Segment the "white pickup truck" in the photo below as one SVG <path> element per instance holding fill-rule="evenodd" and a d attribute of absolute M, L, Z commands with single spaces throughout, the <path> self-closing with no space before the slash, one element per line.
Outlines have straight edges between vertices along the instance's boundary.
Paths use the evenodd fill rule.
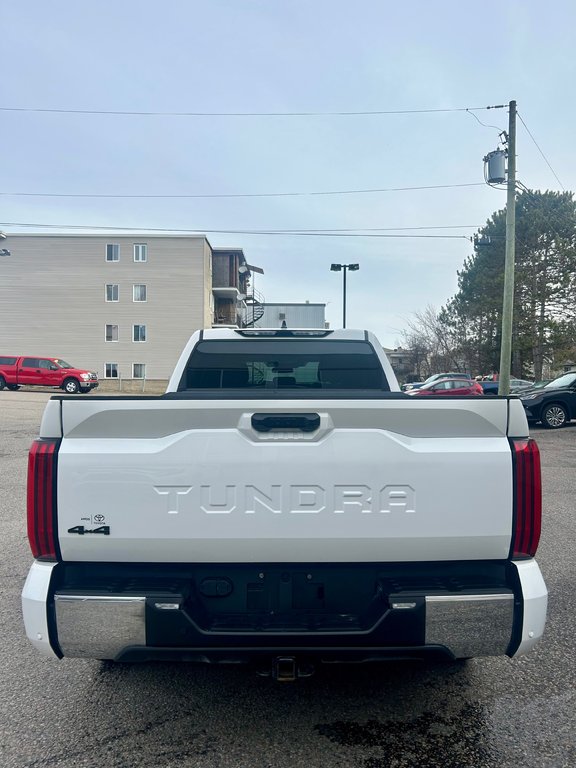
<path fill-rule="evenodd" d="M 57 395 L 49 401 L 29 457 L 28 526 L 34 561 L 23 590 L 23 612 L 28 639 L 45 655 L 132 661 L 155 659 L 258 663 L 278 679 L 293 679 L 318 662 L 366 661 L 440 654 L 453 658 L 526 653 L 541 638 L 545 624 L 548 592 L 534 557 L 540 536 L 541 496 L 539 454 L 518 398 L 445 397 L 413 398 L 401 393 L 388 360 L 372 333 L 361 331 L 221 330 L 195 332 L 180 358 L 165 395 L 154 397 L 99 396 L 88 401 Z"/>

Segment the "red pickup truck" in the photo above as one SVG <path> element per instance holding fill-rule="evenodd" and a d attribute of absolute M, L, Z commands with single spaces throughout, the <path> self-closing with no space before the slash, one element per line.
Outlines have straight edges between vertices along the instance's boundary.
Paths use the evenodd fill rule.
<path fill-rule="evenodd" d="M 23 385 L 44 386 L 60 388 L 70 394 L 89 391 L 99 386 L 97 374 L 91 371 L 76 368 L 63 360 L 58 358 L 40 357 L 0 356 L 0 390 L 7 388 L 11 390 L 16 390 Z"/>

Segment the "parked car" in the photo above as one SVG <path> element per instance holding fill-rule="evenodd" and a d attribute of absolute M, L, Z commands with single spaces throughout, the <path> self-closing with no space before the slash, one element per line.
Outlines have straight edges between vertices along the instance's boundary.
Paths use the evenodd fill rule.
<path fill-rule="evenodd" d="M 533 388 L 535 384 L 533 381 L 526 380 L 514 378 L 510 378 L 510 389 L 511 393 L 519 393 Z"/>
<path fill-rule="evenodd" d="M 57 387 L 62 389 L 69 394 L 74 394 L 78 392 L 87 392 L 99 386 L 97 374 L 91 371 L 77 368 L 59 358 L 45 357 L 0 356 L 0 390 L 7 388 L 11 390 L 17 390 L 23 385 Z"/>
<path fill-rule="evenodd" d="M 550 429 L 557 429 L 566 425 L 571 419 L 576 418 L 576 369 L 553 380 L 541 388 L 534 388 L 524 392 L 519 396 L 525 409 L 526 415 L 529 422 L 541 422 L 544 427 Z"/>
<path fill-rule="evenodd" d="M 456 372 L 452 373 L 448 372 L 449 373 L 440 373 L 432 375 L 422 382 L 413 382 L 403 385 L 401 390 L 407 392 L 412 390 L 421 388 L 425 385 L 430 384 L 438 380 L 446 378 L 450 378 L 457 379 L 455 378 L 471 380 L 471 375 L 467 373 L 460 373 Z"/>
<path fill-rule="evenodd" d="M 421 382 L 408 382 L 402 385 L 401 386 L 401 391 L 406 392 L 407 392 L 413 389 L 417 389 L 424 385 L 424 381 L 419 381 Z"/>
<path fill-rule="evenodd" d="M 514 394 L 534 388 L 534 383 L 529 381 L 515 378 L 510 378 L 510 392 Z M 479 382 L 485 395 L 494 396 L 498 394 L 499 386 L 499 381 L 488 380 Z"/>
<path fill-rule="evenodd" d="M 463 379 L 472 380 L 471 374 L 467 373 L 453 372 L 447 372 L 445 373 L 440 373 L 434 374 L 430 376 L 424 381 L 424 385 L 432 383 L 438 380 L 447 378 L 454 379 Z"/>
<path fill-rule="evenodd" d="M 460 396 L 473 395 L 483 395 L 483 390 L 479 383 L 475 381 L 459 378 L 457 379 L 451 378 L 449 379 L 440 379 L 424 385 L 418 389 L 409 391 L 408 394 L 415 396 L 434 395 L 456 395 Z"/>
<path fill-rule="evenodd" d="M 496 396 L 498 393 L 499 385 L 499 381 L 487 380 L 483 380 L 478 382 L 483 390 L 483 394 L 490 396 Z"/>

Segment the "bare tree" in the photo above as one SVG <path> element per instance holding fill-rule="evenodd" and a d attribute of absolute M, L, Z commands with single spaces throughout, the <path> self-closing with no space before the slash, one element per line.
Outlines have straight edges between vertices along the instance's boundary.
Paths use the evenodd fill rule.
<path fill-rule="evenodd" d="M 462 359 L 455 342 L 453 330 L 432 305 L 427 305 L 423 311 L 414 313 L 407 323 L 407 328 L 402 335 L 406 348 L 412 352 L 414 359 L 418 361 L 419 371 L 427 375 L 434 372 L 451 371 L 459 371 L 465 367 L 465 363 Z"/>

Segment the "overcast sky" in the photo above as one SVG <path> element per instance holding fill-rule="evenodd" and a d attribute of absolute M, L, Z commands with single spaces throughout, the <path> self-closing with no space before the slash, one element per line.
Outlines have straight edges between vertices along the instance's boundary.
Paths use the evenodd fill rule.
<path fill-rule="evenodd" d="M 249 263 L 261 266 L 266 275 L 256 277 L 256 287 L 272 302 L 325 302 L 332 327 L 341 326 L 342 277 L 329 271 L 331 262 L 360 263 L 360 270 L 348 278 L 348 326 L 373 329 L 385 346 L 397 347 L 409 316 L 431 304 L 439 309 L 456 291 L 458 270 L 472 250 L 468 237 L 505 203 L 505 193 L 483 186 L 483 155 L 497 147 L 499 128 L 507 128 L 507 109 L 474 112 L 485 127 L 466 111 L 374 116 L 243 117 L 225 116 L 186 117 L 0 112 L 0 192 L 79 194 L 202 195 L 337 191 L 466 184 L 457 188 L 353 194 L 191 199 L 115 199 L 79 197 L 0 196 L 0 226 L 6 231 L 38 231 L 6 223 L 215 230 L 312 229 L 316 230 L 458 226 L 462 229 L 430 230 L 430 234 L 460 235 L 455 239 L 421 238 L 316 237 L 207 233 L 212 246 L 242 246 Z M 176 112 L 332 112 L 477 108 L 517 100 L 519 111 L 564 186 L 572 190 L 576 183 L 575 121 L 576 5 L 572 0 L 485 0 L 475 3 L 458 0 L 419 0 L 400 4 L 386 0 L 169 0 L 100 0 L 95 4 L 58 0 L 21 0 L 2 3 L 0 23 L 0 106 L 43 109 Z M 518 127 L 518 177 L 528 187 L 558 190 L 562 188 L 520 123 Z"/>

